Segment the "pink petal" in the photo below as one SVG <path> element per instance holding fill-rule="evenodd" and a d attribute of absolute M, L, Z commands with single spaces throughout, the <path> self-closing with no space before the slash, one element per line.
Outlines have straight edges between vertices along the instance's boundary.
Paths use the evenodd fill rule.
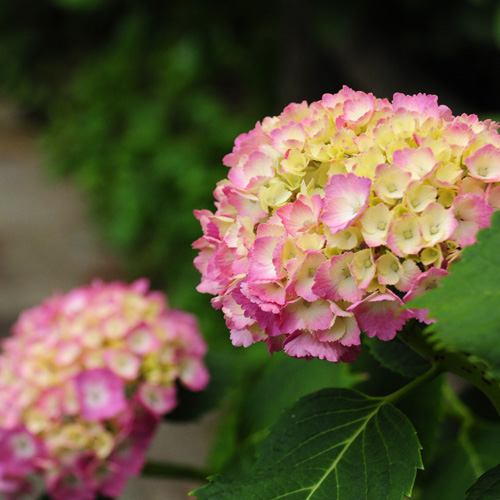
<path fill-rule="evenodd" d="M 439 164 L 435 159 L 434 154 L 429 147 L 415 149 L 407 148 L 394 151 L 393 156 L 393 163 L 398 166 L 411 173 L 413 179 L 424 179 L 430 175 L 435 170 Z"/>
<path fill-rule="evenodd" d="M 399 113 L 407 111 L 419 113 L 428 116 L 436 118 L 442 117 L 447 120 L 451 120 L 451 111 L 446 106 L 440 105 L 438 107 L 438 98 L 434 95 L 419 94 L 413 95 L 406 95 L 399 93 L 395 93 L 393 97 L 392 105 L 394 112 Z"/>
<path fill-rule="evenodd" d="M 335 317 L 334 325 L 327 330 L 321 331 L 317 331 L 316 335 L 319 340 L 323 342 L 331 342 L 336 341 L 345 346 L 360 345 L 361 341 L 360 336 L 360 330 L 356 320 L 354 317 L 353 313 L 347 313 L 351 317 L 347 317 L 344 315 Z"/>
<path fill-rule="evenodd" d="M 306 138 L 305 132 L 302 124 L 291 121 L 290 123 L 280 128 L 272 130 L 271 135 L 271 143 L 274 149 L 275 149 L 284 155 L 289 149 L 296 149 L 300 150 L 303 148 Z"/>
<path fill-rule="evenodd" d="M 297 200 L 284 206 L 277 210 L 277 214 L 281 219 L 289 234 L 296 236 L 301 233 L 307 231 L 316 226 L 317 227 L 319 215 L 323 207 L 323 200 L 319 194 L 314 195 L 310 198 L 300 194 Z"/>
<path fill-rule="evenodd" d="M 247 133 L 243 133 L 238 136 L 235 141 L 232 153 L 226 155 L 223 159 L 223 164 L 229 167 L 235 167 L 239 165 L 242 157 L 247 157 L 261 145 L 268 144 L 268 139 L 262 130 L 260 123 L 257 123 L 254 129 Z"/>
<path fill-rule="evenodd" d="M 258 197 L 244 190 L 237 189 L 228 185 L 223 188 L 224 193 L 227 197 L 228 202 L 236 209 L 238 214 L 242 216 L 248 216 L 256 223 L 269 215 L 262 207 Z"/>
<path fill-rule="evenodd" d="M 495 209 L 489 205 L 480 197 L 474 194 L 467 193 L 456 197 L 452 206 L 451 210 L 458 224 L 450 238 L 454 240 L 462 247 L 476 243 L 476 235 L 479 230 L 489 226 L 491 215 Z"/>
<path fill-rule="evenodd" d="M 351 302 L 358 302 L 364 293 L 358 286 L 355 278 L 352 274 L 350 268 L 354 255 L 350 251 L 346 253 L 332 257 L 318 267 L 314 280 L 314 284 L 311 291 L 318 296 L 332 301 L 343 300 Z"/>
<path fill-rule="evenodd" d="M 200 391 L 206 388 L 210 379 L 210 375 L 203 361 L 197 358 L 185 357 L 180 364 L 180 373 L 179 378 L 182 384 L 190 390 L 195 391 Z"/>
<path fill-rule="evenodd" d="M 488 183 L 500 181 L 500 149 L 499 149 L 491 144 L 487 144 L 476 151 L 469 157 L 465 159 L 465 163 L 469 170 L 471 176 Z"/>
<path fill-rule="evenodd" d="M 360 91 L 358 92 L 354 92 L 345 100 L 343 108 L 343 114 L 336 119 L 336 125 L 338 129 L 340 129 L 345 126 L 354 127 L 360 127 L 368 123 L 374 111 L 375 99 L 372 93 L 368 94 Z"/>
<path fill-rule="evenodd" d="M 245 281 L 243 279 L 232 292 L 231 294 L 237 304 L 241 306 L 244 311 L 245 316 L 258 323 L 258 326 L 267 333 L 267 335 L 272 336 L 279 335 L 281 332 L 278 327 L 277 322 L 278 316 L 271 312 L 262 310 L 260 304 L 253 302 L 242 292 L 241 288 Z"/>
<path fill-rule="evenodd" d="M 260 302 L 264 302 L 277 304 L 281 306 L 285 304 L 286 300 L 286 294 L 285 289 L 281 282 L 277 281 L 247 281 L 245 284 L 245 288 L 249 293 L 245 293 L 249 298 L 254 297 L 258 298 Z"/>
<path fill-rule="evenodd" d="M 236 188 L 244 190 L 250 189 L 259 182 L 274 177 L 273 159 L 260 151 L 253 151 L 249 156 L 243 167 L 232 168 L 227 176 L 231 182 Z"/>
<path fill-rule="evenodd" d="M 108 368 L 114 373 L 125 380 L 133 380 L 138 376 L 141 364 L 141 360 L 136 355 L 125 349 L 110 349 L 104 352 L 104 359 Z"/>
<path fill-rule="evenodd" d="M 170 412 L 177 404 L 176 391 L 174 386 L 169 387 L 165 387 L 148 383 L 142 383 L 139 387 L 137 394 L 138 400 L 150 411 L 155 415 L 160 416 Z"/>
<path fill-rule="evenodd" d="M 399 218 L 393 220 L 390 226 L 387 241 L 387 245 L 394 253 L 400 257 L 416 254 L 420 251 L 423 245 L 420 218 L 414 214 L 405 213 Z"/>
<path fill-rule="evenodd" d="M 265 236 L 261 237 L 257 237 L 254 243 L 253 249 L 249 252 L 248 259 L 250 263 L 248 275 L 250 281 L 271 281 L 280 279 L 281 277 L 278 273 L 274 261 L 275 250 L 283 238 L 278 236 Z"/>
<path fill-rule="evenodd" d="M 284 307 L 281 313 L 281 320 L 279 325 L 281 333 L 292 333 L 298 330 L 324 330 L 330 327 L 333 319 L 333 314 L 327 301 L 319 299 L 313 302 L 308 302 L 300 298 L 295 300 Z"/>
<path fill-rule="evenodd" d="M 318 297 L 312 290 L 315 280 L 315 275 L 318 269 L 326 260 L 326 258 L 321 251 L 312 251 L 306 254 L 302 262 L 294 273 L 287 288 L 287 293 L 300 296 L 306 300 L 311 302 L 317 299 Z"/>
<path fill-rule="evenodd" d="M 244 329 L 254 323 L 255 321 L 245 316 L 244 311 L 240 304 L 235 301 L 232 295 L 227 295 L 229 296 L 224 297 L 222 304 L 222 308 L 228 328 L 233 329 L 240 330 Z"/>
<path fill-rule="evenodd" d="M 96 494 L 92 485 L 84 478 L 78 472 L 74 467 L 66 467 L 61 470 L 55 475 L 49 478 L 47 484 L 47 489 L 51 499 L 58 500 L 92 500 L 95 498 Z"/>
<path fill-rule="evenodd" d="M 108 369 L 100 368 L 96 368 L 79 373 L 75 378 L 75 384 L 82 417 L 90 421 L 98 421 L 113 418 L 127 407 L 127 403 L 125 397 L 125 388 L 124 383 L 121 379 Z"/>
<path fill-rule="evenodd" d="M 295 334 L 288 336 L 284 343 L 284 352 L 293 357 L 310 359 L 315 358 L 324 359 L 333 362 L 350 362 L 355 360 L 359 351 L 356 346 L 350 347 L 344 346 L 337 342 L 322 342 L 315 337 L 315 335 L 307 332 L 298 331 Z"/>
<path fill-rule="evenodd" d="M 245 329 L 239 329 L 241 330 L 232 329 L 230 332 L 230 340 L 234 346 L 239 346 L 248 347 L 254 343 L 260 341 L 266 340 L 267 336 L 262 330 L 258 330 L 254 331 L 254 329 L 247 328 Z"/>
<path fill-rule="evenodd" d="M 359 302 L 350 306 L 347 310 L 353 312 L 362 330 L 366 332 L 369 337 L 377 336 L 380 340 L 390 340 L 394 338 L 397 331 L 401 330 L 406 322 L 412 315 L 407 310 L 399 311 L 403 303 L 393 292 L 388 291 L 384 293 L 375 292 Z"/>
<path fill-rule="evenodd" d="M 328 226 L 333 234 L 337 233 L 350 225 L 361 215 L 368 204 L 371 186 L 371 180 L 364 177 L 359 177 L 354 174 L 350 173 L 346 175 L 342 174 L 337 174 L 332 176 L 329 182 L 325 187 L 325 201 L 324 210 L 320 218 L 322 222 Z"/>

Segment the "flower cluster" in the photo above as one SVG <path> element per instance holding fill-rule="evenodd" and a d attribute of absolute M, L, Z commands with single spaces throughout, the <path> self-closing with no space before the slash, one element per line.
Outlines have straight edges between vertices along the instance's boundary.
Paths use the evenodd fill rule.
<path fill-rule="evenodd" d="M 436 96 L 394 94 L 392 102 L 344 87 L 337 95 L 325 94 L 320 102 L 291 104 L 277 117 L 267 117 L 251 131 L 237 138 L 232 152 L 224 157 L 223 163 L 230 168 L 228 178 L 218 183 L 214 193 L 217 211 L 195 211 L 205 233 L 193 246 L 200 251 L 194 263 L 203 276 L 198 291 L 215 295 L 213 306 L 223 310 L 233 344 L 247 346 L 257 341 L 265 341 L 270 351 L 282 350 L 293 357 L 316 357 L 336 362 L 354 360 L 359 352 L 360 332 L 390 341 L 411 317 L 428 322 L 425 310 L 400 310 L 404 303 L 436 284 L 465 246 L 475 243 L 477 231 L 489 225 L 491 213 L 500 206 L 500 139 L 497 122 L 479 121 L 476 115 L 453 116 L 449 108 L 438 104 Z"/>
<path fill-rule="evenodd" d="M 43 474 L 49 494 L 54 500 L 90 500 L 99 495 L 115 497 L 120 494 L 128 477 L 139 472 L 143 464 L 145 452 L 162 415 L 176 407 L 176 380 L 194 391 L 203 389 L 208 382 L 208 375 L 202 359 L 206 349 L 193 316 L 180 311 L 168 310 L 164 295 L 158 292 L 149 292 L 147 280 L 139 280 L 132 284 L 96 282 L 89 286 L 76 289 L 64 296 L 55 296 L 39 306 L 23 313 L 13 328 L 13 335 L 4 341 L 0 364 L 0 491 L 9 499 L 31 490 L 26 476 L 32 473 Z"/>

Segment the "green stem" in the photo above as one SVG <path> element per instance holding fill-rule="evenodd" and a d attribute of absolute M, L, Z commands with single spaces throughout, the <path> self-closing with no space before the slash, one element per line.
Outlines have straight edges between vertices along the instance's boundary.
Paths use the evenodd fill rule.
<path fill-rule="evenodd" d="M 403 399 L 417 388 L 432 380 L 437 376 L 443 372 L 442 368 L 437 364 L 433 364 L 431 368 L 423 374 L 415 379 L 411 382 L 389 395 L 384 398 L 386 403 L 395 403 Z"/>
<path fill-rule="evenodd" d="M 188 479 L 200 480 L 205 481 L 207 477 L 211 474 L 199 468 L 186 465 L 182 465 L 173 463 L 168 463 L 153 461 L 148 461 L 143 468 L 140 475 L 144 477 L 157 478 Z"/>
<path fill-rule="evenodd" d="M 458 352 L 452 352 L 438 347 L 430 341 L 429 336 L 424 333 L 414 328 L 397 334 L 401 340 L 411 347 L 415 351 L 435 365 L 439 366 L 442 371 L 453 373 L 470 382 L 485 394 L 500 415 L 500 385 L 499 381 L 487 375 L 483 366 L 479 363 L 473 363 L 468 355 Z"/>

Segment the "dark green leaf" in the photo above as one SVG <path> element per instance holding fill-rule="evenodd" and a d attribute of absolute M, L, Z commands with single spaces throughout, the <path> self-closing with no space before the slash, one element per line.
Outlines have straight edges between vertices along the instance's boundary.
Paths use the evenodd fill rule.
<path fill-rule="evenodd" d="M 492 226 L 479 232 L 477 243 L 464 249 L 462 259 L 453 265 L 450 274 L 443 279 L 441 285 L 410 302 L 410 307 L 429 308 L 431 317 L 436 318 L 437 322 L 430 326 L 434 338 L 441 344 L 476 356 L 487 362 L 496 376 L 500 376 L 500 344 L 498 340 L 500 332 L 500 285 L 500 261 L 498 251 L 500 247 L 500 213 L 496 212 L 492 217 Z"/>
<path fill-rule="evenodd" d="M 195 491 L 195 495 L 202 500 L 226 500 L 240 498 L 247 500 L 272 500 L 276 499 L 299 500 L 402 500 L 405 494 L 411 494 L 417 468 L 422 467 L 420 456 L 420 447 L 415 431 L 405 416 L 393 406 L 384 403 L 384 399 L 371 398 L 355 391 L 344 389 L 324 389 L 302 399 L 281 417 L 260 449 L 260 457 L 248 476 L 235 481 L 219 477 L 214 478 L 212 483 Z"/>
<path fill-rule="evenodd" d="M 442 424 L 444 417 L 443 388 L 444 376 L 440 376 L 429 382 L 419 387 L 412 392 L 411 397 L 405 398 L 396 406 L 408 417 L 415 429 L 422 447 L 422 456 L 423 462 L 427 468 L 432 464 L 439 449 L 439 439 L 441 434 Z"/>
<path fill-rule="evenodd" d="M 500 499 L 500 465 L 497 466 L 489 470 L 481 476 L 471 488 L 467 492 L 466 500 L 496 500 Z"/>
<path fill-rule="evenodd" d="M 309 360 L 292 358 L 281 352 L 275 354 L 272 360 L 259 376 L 257 380 L 253 381 L 251 390 L 245 395 L 241 418 L 241 428 L 242 436 L 245 437 L 275 423 L 282 412 L 292 406 L 300 398 L 321 389 L 330 387 L 343 388 L 353 387 L 362 378 L 358 375 L 351 373 L 347 364 L 343 363 L 331 363 L 324 360 L 314 359 Z"/>
<path fill-rule="evenodd" d="M 334 364 L 318 359 L 308 360 L 292 358 L 281 352 L 268 359 L 264 366 L 259 366 L 255 373 L 249 375 L 249 383 L 242 396 L 238 407 L 230 409 L 226 418 L 220 428 L 218 438 L 210 460 L 211 469 L 220 471 L 223 467 L 226 475 L 245 468 L 255 459 L 255 447 L 268 433 L 269 427 L 275 423 L 283 411 L 291 406 L 301 397 L 323 388 L 332 387 L 352 387 L 361 379 L 359 375 L 351 373 L 348 364 Z"/>
<path fill-rule="evenodd" d="M 373 338 L 367 338 L 364 341 L 368 346 L 373 356 L 386 368 L 392 371 L 409 378 L 414 378 L 429 370 L 431 366 L 429 362 L 414 351 L 398 338 L 396 338 L 391 341 L 382 341 L 375 337 Z M 421 328 L 420 323 L 410 321 L 405 325 L 405 329 L 410 328 Z"/>

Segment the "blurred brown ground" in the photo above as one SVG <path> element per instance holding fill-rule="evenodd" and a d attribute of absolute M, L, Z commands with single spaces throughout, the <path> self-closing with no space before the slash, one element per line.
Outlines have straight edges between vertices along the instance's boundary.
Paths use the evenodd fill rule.
<path fill-rule="evenodd" d="M 58 291 L 64 293 L 75 287 L 89 283 L 95 277 L 110 280 L 124 278 L 118 258 L 100 244 L 95 230 L 86 216 L 85 200 L 71 182 L 50 179 L 43 167 L 43 153 L 37 144 L 38 130 L 18 110 L 0 96 L 0 336 L 7 335 L 12 324 L 23 309 L 34 306 Z M 149 454 L 152 459 L 197 466 L 204 464 L 216 416 L 208 415 L 199 423 L 190 424 L 162 425 Z M 188 492 L 200 484 L 190 481 L 132 478 L 120 500 L 186 500 Z"/>

